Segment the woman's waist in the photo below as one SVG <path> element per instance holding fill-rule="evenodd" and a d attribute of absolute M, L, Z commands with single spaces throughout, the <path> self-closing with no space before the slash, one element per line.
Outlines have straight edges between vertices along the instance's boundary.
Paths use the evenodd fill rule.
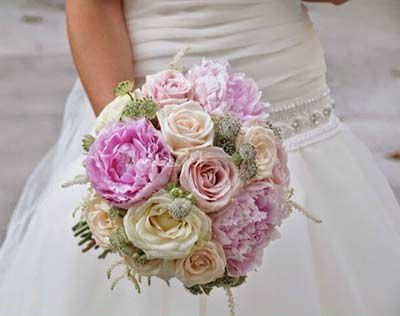
<path fill-rule="evenodd" d="M 326 85 L 324 90 L 318 90 L 294 99 L 274 104 L 269 107 L 269 120 L 272 125 L 279 129 L 281 136 L 288 151 L 293 151 L 325 139 L 333 135 L 340 130 L 341 126 L 340 121 L 334 111 L 334 101 Z"/>

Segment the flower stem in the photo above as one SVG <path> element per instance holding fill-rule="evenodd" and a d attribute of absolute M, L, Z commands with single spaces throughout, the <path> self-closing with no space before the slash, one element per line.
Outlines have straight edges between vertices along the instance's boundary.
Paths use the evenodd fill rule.
<path fill-rule="evenodd" d="M 310 212 L 303 207 L 297 203 L 293 201 L 289 201 L 289 205 L 290 207 L 295 209 L 302 213 L 305 216 L 309 219 L 318 224 L 321 224 L 322 222 L 322 220 L 318 218 Z"/>
<path fill-rule="evenodd" d="M 224 287 L 225 292 L 227 297 L 229 310 L 229 316 L 236 316 L 235 309 L 234 297 L 232 291 L 231 287 Z"/>
<path fill-rule="evenodd" d="M 133 100 L 134 102 L 134 97 L 133 97 L 131 92 L 127 92 L 127 93 L 129 96 L 132 102 Z"/>

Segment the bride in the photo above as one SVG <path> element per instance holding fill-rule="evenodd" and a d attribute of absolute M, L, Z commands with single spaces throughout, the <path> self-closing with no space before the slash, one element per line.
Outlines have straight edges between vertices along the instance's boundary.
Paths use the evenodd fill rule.
<path fill-rule="evenodd" d="M 267 249 L 261 270 L 249 276 L 247 284 L 235 291 L 238 315 L 365 316 L 397 316 L 400 312 L 398 293 L 400 289 L 400 208 L 386 180 L 378 169 L 368 150 L 334 114 L 330 93 L 325 80 L 326 67 L 321 46 L 303 4 L 298 0 L 124 0 L 67 0 L 68 27 L 72 51 L 81 81 L 77 82 L 67 102 L 61 135 L 56 145 L 39 165 L 29 180 L 9 226 L 7 237 L 0 251 L 0 316 L 88 316 L 111 315 L 164 316 L 220 316 L 226 313 L 225 296 L 217 291 L 207 298 L 189 295 L 178 283 L 172 283 L 170 288 L 157 280 L 140 295 L 135 295 L 128 282 L 123 282 L 111 293 L 104 273 L 113 258 L 99 261 L 94 253 L 82 255 L 70 230 L 73 220 L 71 213 L 83 194 L 84 188 L 61 189 L 61 184 L 81 171 L 82 154 L 79 140 L 93 127 L 95 115 L 112 99 L 112 88 L 120 81 L 133 77 L 140 84 L 144 76 L 164 69 L 174 54 L 186 43 L 192 43 L 192 53 L 184 59 L 188 64 L 199 61 L 202 57 L 229 60 L 235 70 L 244 72 L 256 80 L 266 101 L 271 103 L 271 121 L 282 129 L 288 151 L 296 200 L 325 221 L 320 225 L 315 225 L 299 214 L 292 215 L 281 228 L 282 237 Z M 339 4 L 346 1 L 318 1 Z"/>

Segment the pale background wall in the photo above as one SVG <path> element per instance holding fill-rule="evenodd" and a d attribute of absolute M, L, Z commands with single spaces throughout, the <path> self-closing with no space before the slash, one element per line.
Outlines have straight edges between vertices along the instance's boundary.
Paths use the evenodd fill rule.
<path fill-rule="evenodd" d="M 62 0 L 36 0 L 28 5 L 23 1 L 2 0 L 0 4 L 0 241 L 8 219 L 22 189 L 23 183 L 38 161 L 55 141 L 59 130 L 64 101 L 75 78 L 74 70 L 69 53 L 64 27 L 64 19 L 62 9 Z M 400 0 L 352 0 L 349 4 L 340 8 L 320 5 L 313 5 L 311 11 L 325 45 L 329 69 L 329 79 L 337 104 L 337 112 L 370 147 L 382 169 L 388 177 L 398 197 L 400 198 L 400 161 L 387 159 L 388 154 L 400 148 L 400 39 Z"/>

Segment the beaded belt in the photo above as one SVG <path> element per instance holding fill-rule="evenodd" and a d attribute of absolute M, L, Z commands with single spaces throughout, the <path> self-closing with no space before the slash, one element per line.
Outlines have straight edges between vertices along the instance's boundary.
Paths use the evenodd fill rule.
<path fill-rule="evenodd" d="M 271 106 L 269 110 L 270 115 L 269 119 L 274 126 L 279 128 L 287 151 L 292 151 L 325 139 L 331 136 L 340 130 L 340 121 L 334 113 L 333 103 L 334 103 L 329 90 L 326 91 L 316 96 L 294 102 L 290 104 L 284 104 Z"/>

